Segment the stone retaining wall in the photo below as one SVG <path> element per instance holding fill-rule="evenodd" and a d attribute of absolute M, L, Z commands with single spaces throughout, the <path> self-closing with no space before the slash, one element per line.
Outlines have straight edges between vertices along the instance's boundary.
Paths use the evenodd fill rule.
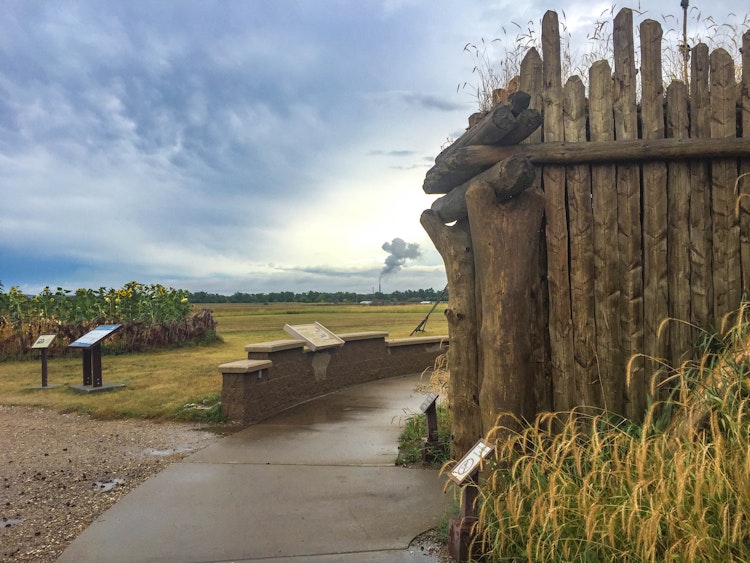
<path fill-rule="evenodd" d="M 222 412 L 229 420 L 245 423 L 257 422 L 294 405 L 344 387 L 373 380 L 421 372 L 432 368 L 437 357 L 447 351 L 448 337 L 422 337 L 387 339 L 387 332 L 361 332 L 337 335 L 345 342 L 344 346 L 311 351 L 300 340 L 280 340 L 246 345 L 247 359 L 228 363 L 218 366 L 222 376 Z"/>

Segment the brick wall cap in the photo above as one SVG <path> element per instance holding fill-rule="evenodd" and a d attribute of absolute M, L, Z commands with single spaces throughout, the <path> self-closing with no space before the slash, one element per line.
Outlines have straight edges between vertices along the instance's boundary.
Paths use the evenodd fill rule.
<path fill-rule="evenodd" d="M 338 334 L 339 338 L 345 341 L 353 341 L 373 339 L 384 339 L 388 336 L 388 332 L 378 331 L 365 331 L 361 332 L 356 332 L 350 333 Z"/>
<path fill-rule="evenodd" d="M 294 339 L 283 339 L 281 340 L 269 341 L 265 342 L 249 344 L 245 346 L 245 351 L 249 353 L 253 352 L 258 353 L 271 353 L 286 350 L 305 347 L 305 343 L 302 341 Z"/>
<path fill-rule="evenodd" d="M 219 365 L 219 370 L 222 374 L 227 373 L 253 373 L 263 369 L 270 368 L 273 364 L 273 362 L 269 360 L 240 360 Z"/>
<path fill-rule="evenodd" d="M 411 337 L 390 339 L 386 340 L 386 346 L 390 347 L 407 346 L 437 343 L 441 344 L 443 343 L 448 344 L 449 339 L 448 336 L 423 336 L 421 337 Z"/>

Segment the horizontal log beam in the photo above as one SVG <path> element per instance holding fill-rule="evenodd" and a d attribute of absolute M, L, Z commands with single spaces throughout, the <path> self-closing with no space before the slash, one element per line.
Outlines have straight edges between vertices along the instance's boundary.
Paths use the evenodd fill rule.
<path fill-rule="evenodd" d="M 536 165 L 554 164 L 565 165 L 610 162 L 728 158 L 750 158 L 750 138 L 718 138 L 714 139 L 669 139 L 606 141 L 574 143 L 563 143 L 557 142 L 504 146 L 474 145 L 460 148 L 431 168 L 426 175 L 423 188 L 427 194 L 446 193 L 497 163 L 513 155 L 523 155 Z"/>
<path fill-rule="evenodd" d="M 463 218 L 467 216 L 466 192 L 474 185 L 488 185 L 494 192 L 498 200 L 506 200 L 516 196 L 531 186 L 535 176 L 536 168 L 528 159 L 521 156 L 514 156 L 500 162 L 433 202 L 431 209 L 442 222 L 449 223 Z"/>

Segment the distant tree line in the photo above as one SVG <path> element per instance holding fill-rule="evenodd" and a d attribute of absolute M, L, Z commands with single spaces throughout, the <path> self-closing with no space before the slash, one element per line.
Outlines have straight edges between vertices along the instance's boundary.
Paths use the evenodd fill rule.
<path fill-rule="evenodd" d="M 387 294 L 379 292 L 364 294 L 349 292 L 326 292 L 310 291 L 303 293 L 296 293 L 289 291 L 266 293 L 247 293 L 237 292 L 231 295 L 226 295 L 201 291 L 190 293 L 188 298 L 192 304 L 209 303 L 304 303 L 352 303 L 371 302 L 375 304 L 381 304 L 418 303 L 422 301 L 435 301 L 443 290 L 430 289 L 397 291 Z M 442 298 L 447 299 L 447 295 Z"/>

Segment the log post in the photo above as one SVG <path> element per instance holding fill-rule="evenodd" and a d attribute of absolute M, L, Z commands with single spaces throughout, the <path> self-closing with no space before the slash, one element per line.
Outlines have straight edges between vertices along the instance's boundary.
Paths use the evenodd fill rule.
<path fill-rule="evenodd" d="M 544 210 L 544 197 L 538 192 L 527 191 L 508 201 L 500 203 L 491 187 L 477 184 L 466 193 L 476 274 L 481 295 L 481 321 L 478 346 L 481 388 L 478 395 L 484 434 L 498 424 L 514 428 L 513 417 L 531 420 L 535 414 L 534 395 L 534 370 L 530 360 L 532 348 L 530 333 L 533 306 L 531 290 L 537 265 L 541 227 Z M 508 412 L 512 417 L 498 416 Z"/>
<path fill-rule="evenodd" d="M 450 373 L 448 388 L 450 409 L 452 413 L 451 446 L 451 457 L 458 460 L 472 447 L 481 435 L 481 422 L 479 408 L 477 333 L 474 258 L 467 219 L 459 221 L 453 226 L 445 226 L 432 210 L 425 210 L 419 220 L 444 260 L 449 290 L 449 303 L 445 312 L 448 322 L 450 342 L 448 353 L 448 365 Z"/>

